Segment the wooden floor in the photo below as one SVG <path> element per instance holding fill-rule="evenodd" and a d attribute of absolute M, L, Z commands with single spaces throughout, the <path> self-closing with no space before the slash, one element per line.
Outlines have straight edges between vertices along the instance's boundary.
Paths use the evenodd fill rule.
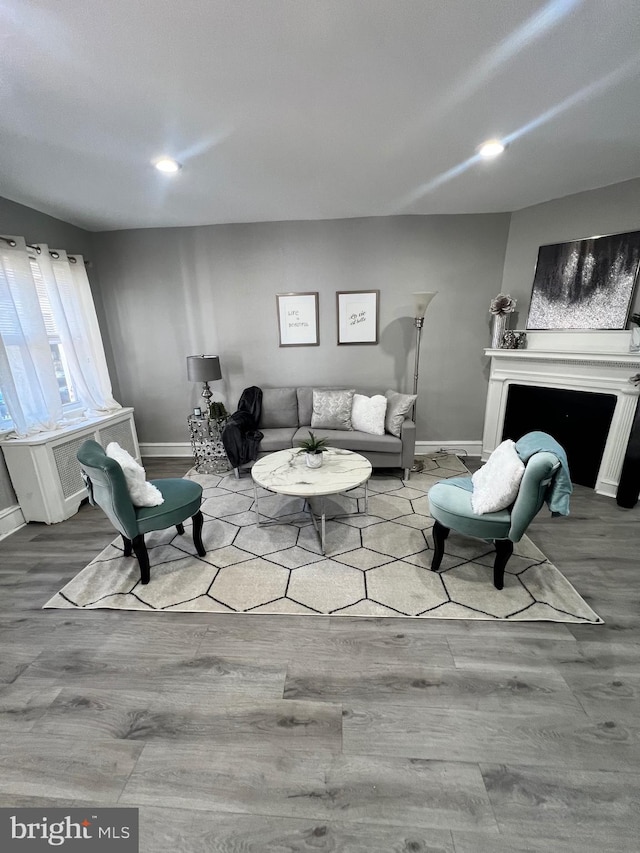
<path fill-rule="evenodd" d="M 571 517 L 552 519 L 543 509 L 529 534 L 607 623 L 602 626 L 520 623 L 134 612 L 41 610 L 42 604 L 113 538 L 113 531 L 101 512 L 84 505 L 76 516 L 58 525 L 31 524 L 0 543 L 0 805 L 126 805 L 140 808 L 140 850 L 149 853 L 337 851 L 355 852 L 538 853 L 637 853 L 640 848 L 640 506 L 628 511 L 585 488 L 575 487 Z M 189 460 L 147 460 L 149 477 L 184 474 Z"/>

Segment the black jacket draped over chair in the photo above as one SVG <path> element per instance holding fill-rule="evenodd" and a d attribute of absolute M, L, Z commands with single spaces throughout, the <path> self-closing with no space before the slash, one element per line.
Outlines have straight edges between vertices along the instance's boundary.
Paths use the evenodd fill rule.
<path fill-rule="evenodd" d="M 262 391 L 259 387 L 251 386 L 243 391 L 239 401 L 237 411 L 232 414 L 224 426 L 221 437 L 230 464 L 234 468 L 252 461 L 257 458 L 259 446 L 264 434 L 258 430 L 258 424 L 260 420 L 262 401 Z"/>

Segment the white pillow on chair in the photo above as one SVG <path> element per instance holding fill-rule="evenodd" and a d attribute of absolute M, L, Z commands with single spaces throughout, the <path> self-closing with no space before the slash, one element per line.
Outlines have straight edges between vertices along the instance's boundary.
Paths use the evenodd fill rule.
<path fill-rule="evenodd" d="M 473 489 L 471 497 L 472 508 L 475 514 L 483 514 L 505 509 L 511 505 L 516 499 L 525 468 L 524 464 L 518 455 L 513 440 L 507 439 L 500 444 L 490 455 L 486 463 L 477 471 L 472 476 Z"/>
<path fill-rule="evenodd" d="M 144 468 L 124 449 L 116 442 L 110 442 L 106 449 L 106 455 L 118 462 L 122 468 L 131 500 L 134 506 L 143 507 L 160 506 L 164 501 L 162 494 L 158 488 L 146 480 L 146 473 Z"/>

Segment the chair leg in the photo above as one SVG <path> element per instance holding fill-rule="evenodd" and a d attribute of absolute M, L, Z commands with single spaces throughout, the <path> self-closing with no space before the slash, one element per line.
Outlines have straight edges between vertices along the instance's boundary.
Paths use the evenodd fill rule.
<path fill-rule="evenodd" d="M 504 573 L 506 565 L 514 549 L 514 542 L 508 540 L 495 540 L 496 555 L 494 563 L 494 585 L 497 590 L 502 590 L 504 586 Z"/>
<path fill-rule="evenodd" d="M 431 571 L 436 571 L 439 569 L 444 553 L 444 544 L 449 534 L 450 530 L 436 520 L 433 527 L 434 553 L 431 566 Z"/>
<path fill-rule="evenodd" d="M 132 541 L 123 535 L 122 536 L 124 547 L 124 556 L 127 557 L 131 556 L 132 552 Z"/>
<path fill-rule="evenodd" d="M 193 525 L 193 539 L 196 550 L 199 556 L 205 556 L 206 550 L 202 542 L 201 534 L 203 526 L 203 516 L 201 511 L 199 511 L 192 517 Z"/>
<path fill-rule="evenodd" d="M 139 534 L 133 539 L 132 544 L 133 550 L 138 560 L 141 576 L 141 583 L 144 585 L 149 583 L 150 577 L 150 567 L 148 554 L 143 535 Z"/>
<path fill-rule="evenodd" d="M 175 526 L 179 535 L 183 535 L 185 531 L 184 529 L 184 525 L 181 523 Z"/>

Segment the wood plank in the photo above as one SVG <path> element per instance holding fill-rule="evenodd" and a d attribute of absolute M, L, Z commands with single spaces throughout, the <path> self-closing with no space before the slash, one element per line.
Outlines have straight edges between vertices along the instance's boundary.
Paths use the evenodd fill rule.
<path fill-rule="evenodd" d="M 572 835 L 586 843 L 585 849 L 619 850 L 618 843 L 628 844 L 632 839 L 636 844 L 640 830 L 640 774 L 626 772 L 582 771 L 569 769 L 487 764 L 480 767 L 502 833 L 530 836 L 536 836 L 543 828 L 545 835 Z M 591 847 L 591 837 L 607 833 L 610 841 L 604 848 Z"/>
<path fill-rule="evenodd" d="M 495 761 L 554 767 L 571 767 L 583 769 L 617 770 L 622 762 L 628 762 L 630 766 L 640 766 L 640 720 L 636 725 L 592 720 L 582 711 L 538 712 L 533 716 L 524 712 L 512 714 L 455 710 L 449 711 L 434 708 L 368 704 L 364 706 L 353 704 L 345 706 L 343 721 L 343 747 L 345 754 L 371 754 L 469 762 Z"/>
<path fill-rule="evenodd" d="M 258 746 L 268 743 L 290 750 L 318 750 L 339 753 L 342 746 L 342 707 L 338 704 L 253 698 L 241 699 L 212 692 L 195 696 L 190 693 L 168 692 L 153 694 L 148 691 L 85 688 L 64 688 L 41 714 L 34 716 L 30 724 L 33 731 L 58 735 L 81 736 L 89 740 L 94 738 L 124 740 L 148 743 L 183 744 L 201 743 L 208 747 L 215 745 L 228 748 L 235 743 L 243 747 L 253 742 Z M 0 729 L 2 723 L 0 695 Z"/>
<path fill-rule="evenodd" d="M 495 829 L 496 824 L 477 766 L 450 762 L 436 762 L 356 756 L 329 756 L 318 753 L 290 752 L 268 746 L 226 749 L 177 745 L 169 751 L 163 745 L 147 744 L 119 801 L 124 805 L 151 805 L 319 820 L 324 821 L 339 815 L 341 820 L 446 829 L 451 827 Z"/>
<path fill-rule="evenodd" d="M 118 798 L 142 750 L 142 745 L 136 743 L 92 740 L 90 745 L 71 736 L 51 738 L 48 734 L 16 733 L 4 740 L 0 756 L 0 793 L 33 797 L 51 797 L 73 799 L 88 799 L 97 804 Z"/>
<path fill-rule="evenodd" d="M 537 828 L 526 835 L 512 833 L 496 835 L 492 834 L 456 830 L 452 833 L 455 847 L 455 853 L 594 853 L 601 851 L 609 851 L 617 853 L 638 853 L 637 839 L 616 837 L 613 848 L 610 831 L 591 828 L 587 838 L 582 833 L 577 836 L 570 833 L 564 835 L 562 827 L 558 829 L 559 834 L 551 836 L 545 823 L 544 812 L 541 813 Z"/>
<path fill-rule="evenodd" d="M 382 670 L 377 667 L 358 668 L 338 658 L 334 664 L 319 664 L 311 672 L 305 664 L 293 663 L 288 667 L 284 696 L 289 699 L 309 699 L 360 704 L 371 702 L 376 706 L 384 703 L 456 710 L 497 711 L 516 711 L 529 714 L 576 711 L 580 715 L 582 707 L 559 674 L 534 671 L 459 670 L 416 665 L 399 661 L 396 667 Z"/>
<path fill-rule="evenodd" d="M 43 651 L 20 674 L 22 684 L 46 684 L 50 686 L 83 686 L 88 683 L 97 688 L 119 689 L 125 684 L 155 692 L 161 689 L 169 689 L 191 693 L 204 691 L 282 698 L 286 671 L 284 665 L 255 663 L 212 655 L 186 655 L 179 651 L 173 654 L 155 654 L 149 649 L 102 653 L 102 651 L 60 649 Z"/>
<path fill-rule="evenodd" d="M 142 807 L 140 811 L 140 853 L 210 853 L 269 853 L 334 851 L 338 853 L 389 853 L 394 850 L 412 853 L 456 853 L 450 831 L 413 827 L 349 822 L 344 820 L 320 821 L 257 815 L 231 814 L 218 812 Z"/>

